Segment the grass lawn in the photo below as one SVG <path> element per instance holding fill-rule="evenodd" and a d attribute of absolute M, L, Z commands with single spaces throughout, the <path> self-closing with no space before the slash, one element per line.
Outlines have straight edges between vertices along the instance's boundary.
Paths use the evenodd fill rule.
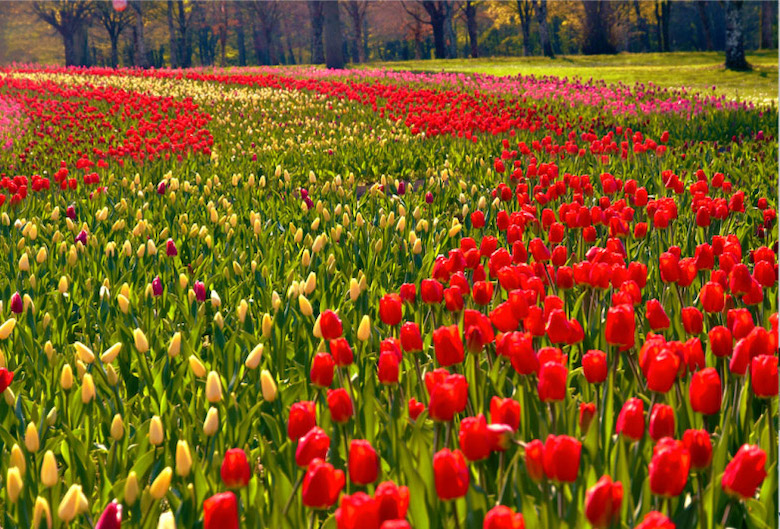
<path fill-rule="evenodd" d="M 662 86 L 676 87 L 683 86 L 702 92 L 712 90 L 715 86 L 715 92 L 730 97 L 762 103 L 778 102 L 778 50 L 748 52 L 747 58 L 753 69 L 748 72 L 737 72 L 727 71 L 723 68 L 724 56 L 718 52 L 682 52 L 637 54 L 625 53 L 612 56 L 561 56 L 551 59 L 540 57 L 497 57 L 470 59 L 428 60 L 373 63 L 368 66 L 382 66 L 399 70 L 426 71 L 450 71 L 484 73 L 501 76 L 522 74 L 548 75 L 602 79 L 611 82 L 652 82 Z"/>

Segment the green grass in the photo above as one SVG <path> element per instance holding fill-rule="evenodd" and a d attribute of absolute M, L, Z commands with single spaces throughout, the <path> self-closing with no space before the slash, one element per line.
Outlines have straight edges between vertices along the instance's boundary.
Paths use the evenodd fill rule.
<path fill-rule="evenodd" d="M 762 103 L 778 103 L 778 57 L 777 50 L 748 52 L 747 58 L 753 69 L 748 72 L 726 71 L 723 66 L 724 56 L 718 52 L 685 52 L 634 54 L 626 53 L 610 56 L 560 56 L 554 59 L 539 57 L 496 57 L 473 59 L 434 60 L 373 63 L 369 66 L 382 66 L 398 70 L 484 73 L 501 76 L 522 74 L 547 75 L 601 79 L 610 82 L 652 82 L 660 86 L 673 87 L 685 86 L 696 91 L 709 92 L 715 87 L 715 93 L 738 99 Z"/>

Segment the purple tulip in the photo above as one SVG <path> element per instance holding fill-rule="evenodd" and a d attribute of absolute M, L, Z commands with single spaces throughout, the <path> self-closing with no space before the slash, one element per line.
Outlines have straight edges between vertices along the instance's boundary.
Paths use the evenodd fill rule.
<path fill-rule="evenodd" d="M 170 238 L 169 238 L 166 243 L 166 254 L 168 257 L 172 257 L 177 255 L 178 253 L 177 248 L 174 241 Z"/>
<path fill-rule="evenodd" d="M 401 181 L 398 186 L 398 188 L 397 192 L 399 196 L 403 196 L 405 193 L 406 189 L 406 185 L 404 181 Z"/>
<path fill-rule="evenodd" d="M 425 196 L 425 200 L 427 204 L 431 204 L 433 202 L 434 198 L 432 193 L 431 192 L 427 192 Z"/>
<path fill-rule="evenodd" d="M 305 200 L 309 195 L 308 190 L 305 188 L 301 188 L 300 191 L 301 198 Z"/>
<path fill-rule="evenodd" d="M 157 297 L 161 296 L 163 292 L 163 285 L 161 280 L 159 276 L 158 276 L 153 279 L 152 284 L 152 291 L 154 296 Z"/>
<path fill-rule="evenodd" d="M 15 292 L 11 297 L 10 306 L 12 312 L 16 314 L 21 314 L 23 310 L 23 301 L 21 296 L 19 292 Z"/>
<path fill-rule="evenodd" d="M 66 216 L 72 220 L 76 218 L 76 214 L 75 207 L 71 205 L 67 207 L 66 212 Z"/>
<path fill-rule="evenodd" d="M 196 281 L 193 286 L 194 291 L 196 296 L 196 299 L 200 302 L 204 302 L 206 299 L 206 291 L 204 283 L 200 281 Z"/>
<path fill-rule="evenodd" d="M 94 529 L 121 529 L 122 513 L 122 506 L 115 501 L 111 501 L 107 506 L 101 515 Z"/>
<path fill-rule="evenodd" d="M 158 184 L 157 189 L 157 193 L 161 195 L 162 195 L 165 193 L 166 189 L 166 185 L 164 181 L 162 181 Z"/>
<path fill-rule="evenodd" d="M 81 230 L 81 232 L 76 236 L 75 241 L 76 242 L 80 242 L 83 244 L 82 245 L 86 246 L 87 242 L 87 234 L 86 230 Z"/>

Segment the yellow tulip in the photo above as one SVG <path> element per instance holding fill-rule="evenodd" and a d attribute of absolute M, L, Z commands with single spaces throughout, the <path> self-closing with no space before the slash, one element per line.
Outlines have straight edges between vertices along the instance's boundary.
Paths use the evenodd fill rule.
<path fill-rule="evenodd" d="M 117 342 L 113 345 L 104 352 L 101 356 L 101 361 L 105 364 L 111 363 L 112 361 L 116 359 L 122 348 L 122 343 Z"/>
<path fill-rule="evenodd" d="M 135 502 L 137 498 L 138 494 L 139 487 L 136 472 L 132 470 L 129 474 L 124 487 L 124 501 L 128 506 L 132 506 Z"/>
<path fill-rule="evenodd" d="M 180 440 L 177 442 L 176 457 L 176 474 L 183 477 L 189 476 L 192 464 L 192 459 L 190 450 L 188 444 L 185 440 Z"/>
<path fill-rule="evenodd" d="M 0 327 L 0 340 L 7 339 L 13 331 L 15 327 L 16 323 L 16 318 L 10 318 L 4 322 Z"/>
<path fill-rule="evenodd" d="M 85 373 L 82 379 L 82 388 L 81 399 L 84 404 L 91 402 L 95 395 L 95 387 L 93 379 L 91 374 Z"/>
<path fill-rule="evenodd" d="M 40 446 L 38 432 L 35 423 L 31 421 L 27 425 L 24 440 L 26 448 L 28 452 L 33 453 L 38 451 Z"/>
<path fill-rule="evenodd" d="M 122 418 L 121 414 L 115 414 L 112 420 L 110 431 L 111 438 L 117 441 L 121 440 L 124 434 L 124 427 Z"/>
<path fill-rule="evenodd" d="M 79 514 L 82 489 L 80 485 L 73 484 L 68 490 L 59 505 L 58 510 L 58 517 L 66 523 L 70 522 Z"/>
<path fill-rule="evenodd" d="M 41 481 L 44 487 L 52 487 L 58 482 L 58 471 L 56 459 L 53 452 L 51 450 L 47 450 L 44 456 L 41 471 Z"/>
<path fill-rule="evenodd" d="M 264 345 L 260 343 L 255 346 L 249 354 L 245 362 L 245 366 L 249 369 L 256 369 L 259 365 L 261 361 L 264 349 Z"/>
<path fill-rule="evenodd" d="M 273 402 L 275 400 L 277 393 L 277 386 L 271 374 L 268 370 L 262 370 L 260 379 L 261 383 L 261 387 L 263 399 L 269 402 Z"/>
<path fill-rule="evenodd" d="M 163 441 L 164 435 L 163 430 L 163 426 L 160 417 L 155 415 L 151 418 L 149 429 L 149 440 L 152 445 L 156 446 L 160 445 Z"/>
<path fill-rule="evenodd" d="M 70 364 L 65 364 L 61 370 L 60 383 L 61 387 L 65 390 L 70 390 L 73 384 L 73 372 Z"/>
<path fill-rule="evenodd" d="M 38 496 L 36 499 L 33 512 L 33 522 L 32 527 L 39 529 L 44 520 L 46 521 L 46 529 L 52 529 L 52 517 L 49 504 L 45 498 Z"/>
<path fill-rule="evenodd" d="M 219 416 L 217 408 L 210 407 L 207 414 L 203 427 L 204 434 L 209 437 L 213 436 L 217 433 L 219 426 Z"/>
<path fill-rule="evenodd" d="M 181 348 L 181 332 L 176 332 L 173 336 L 170 342 L 168 349 L 168 355 L 172 358 L 178 356 L 180 352 Z"/>
<path fill-rule="evenodd" d="M 221 401 L 222 397 L 222 388 L 219 376 L 215 371 L 210 371 L 208 375 L 206 383 L 206 398 L 211 403 L 217 403 Z"/>
<path fill-rule="evenodd" d="M 160 500 L 165 496 L 169 489 L 173 471 L 172 471 L 171 467 L 165 467 L 151 484 L 150 491 L 151 496 L 156 500 Z"/>
<path fill-rule="evenodd" d="M 23 488 L 23 483 L 20 471 L 17 467 L 10 467 L 7 472 L 7 476 L 5 486 L 9 499 L 11 503 L 16 503 Z"/>
<path fill-rule="evenodd" d="M 371 334 L 371 323 L 370 319 L 368 315 L 364 315 L 359 325 L 357 336 L 360 341 L 366 341 L 370 338 Z"/>
<path fill-rule="evenodd" d="M 146 336 L 142 330 L 136 327 L 133 332 L 134 341 L 135 347 L 139 353 L 144 353 L 148 352 L 149 348 L 149 344 Z"/>
<path fill-rule="evenodd" d="M 18 444 L 15 443 L 12 448 L 9 463 L 9 467 L 17 467 L 20 471 L 21 474 L 24 474 L 26 470 L 26 462 L 22 451 Z"/>

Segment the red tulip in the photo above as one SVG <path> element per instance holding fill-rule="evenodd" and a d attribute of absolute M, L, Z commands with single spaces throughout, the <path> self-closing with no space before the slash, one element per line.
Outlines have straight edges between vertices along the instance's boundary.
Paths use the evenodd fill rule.
<path fill-rule="evenodd" d="M 483 281 L 479 281 L 474 283 L 472 291 L 472 296 L 476 304 L 483 306 L 488 305 L 492 300 L 494 288 L 492 282 Z"/>
<path fill-rule="evenodd" d="M 310 429 L 316 425 L 316 414 L 314 402 L 310 401 L 302 401 L 292 404 L 290 412 L 287 430 L 290 440 L 295 441 L 307 433 Z"/>
<path fill-rule="evenodd" d="M 542 402 L 547 402 L 562 401 L 566 398 L 567 376 L 568 372 L 566 366 L 555 362 L 546 362 L 541 366 L 537 388 L 539 397 Z"/>
<path fill-rule="evenodd" d="M 566 343 L 569 335 L 570 334 L 569 321 L 564 311 L 560 309 L 555 309 L 550 312 L 545 327 L 545 331 L 549 339 L 553 344 Z"/>
<path fill-rule="evenodd" d="M 451 287 L 443 290 L 443 296 L 444 294 L 445 308 L 450 312 L 459 312 L 463 310 L 464 304 L 463 296 L 461 290 L 457 287 Z"/>
<path fill-rule="evenodd" d="M 525 529 L 524 519 L 521 513 L 516 513 L 508 507 L 502 505 L 498 505 L 489 510 L 486 515 L 483 522 L 483 529 Z"/>
<path fill-rule="evenodd" d="M 706 368 L 693 374 L 689 388 L 689 395 L 691 406 L 693 411 L 707 415 L 719 413 L 721 406 L 722 390 L 720 378 L 715 368 Z"/>
<path fill-rule="evenodd" d="M 323 340 L 333 340 L 341 337 L 343 331 L 341 320 L 335 312 L 331 310 L 326 310 L 320 314 L 320 329 Z"/>
<path fill-rule="evenodd" d="M 635 324 L 633 307 L 624 304 L 609 308 L 606 321 L 606 340 L 609 344 L 621 346 L 632 346 L 634 342 Z"/>
<path fill-rule="evenodd" d="M 401 285 L 399 290 L 399 294 L 402 300 L 410 303 L 414 303 L 416 298 L 416 288 L 415 284 L 409 283 L 405 283 Z"/>
<path fill-rule="evenodd" d="M 18 291 L 12 295 L 10 302 L 10 310 L 15 314 L 22 314 L 24 305 L 22 297 Z"/>
<path fill-rule="evenodd" d="M 425 410 L 425 403 L 419 402 L 414 398 L 410 398 L 408 402 L 408 411 L 409 415 L 412 420 L 416 420 L 419 415 Z"/>
<path fill-rule="evenodd" d="M 596 412 L 596 407 L 594 403 L 586 403 L 584 402 L 579 404 L 579 417 L 578 421 L 582 434 L 588 433 L 587 432 Z"/>
<path fill-rule="evenodd" d="M 463 375 L 455 374 L 448 375 L 440 382 L 429 388 L 430 397 L 429 408 L 429 415 L 434 421 L 447 422 L 451 421 L 455 414 L 461 412 L 465 409 L 467 402 L 467 391 L 468 385 L 466 379 Z M 426 376 L 426 385 L 428 385 L 428 378 L 429 372 Z"/>
<path fill-rule="evenodd" d="M 386 385 L 390 385 L 397 384 L 399 380 L 399 359 L 397 355 L 392 352 L 386 351 L 382 351 L 379 356 L 377 376 L 381 384 Z"/>
<path fill-rule="evenodd" d="M 478 416 L 465 418 L 461 421 L 459 434 L 458 435 L 460 450 L 469 461 L 478 461 L 487 458 L 491 453 L 490 438 L 486 421 L 484 415 L 480 414 Z"/>
<path fill-rule="evenodd" d="M 647 380 L 647 386 L 649 390 L 661 393 L 665 393 L 669 391 L 677 378 L 680 366 L 680 358 L 669 348 L 663 347 L 655 355 L 650 357 L 648 361 L 646 374 Z"/>
<path fill-rule="evenodd" d="M 174 241 L 170 238 L 166 241 L 166 255 L 169 257 L 176 256 L 178 253 L 177 248 Z"/>
<path fill-rule="evenodd" d="M 651 411 L 649 422 L 649 435 L 653 440 L 658 441 L 665 437 L 674 437 L 675 431 L 675 421 L 674 412 L 671 406 L 663 404 L 655 404 Z"/>
<path fill-rule="evenodd" d="M 429 304 L 437 304 L 441 302 L 443 297 L 443 287 L 441 283 L 434 279 L 424 279 L 421 283 L 421 298 L 424 303 Z"/>
<path fill-rule="evenodd" d="M 314 355 L 310 372 L 310 378 L 312 383 L 316 386 L 324 388 L 330 386 L 333 380 L 335 363 L 333 358 L 329 353 L 321 352 Z"/>
<path fill-rule="evenodd" d="M 302 485 L 302 501 L 305 506 L 316 509 L 326 509 L 335 504 L 341 491 L 345 484 L 345 477 L 343 471 L 334 469 L 332 465 L 319 458 L 310 461 Z"/>
<path fill-rule="evenodd" d="M 727 312 L 727 326 L 735 340 L 739 340 L 747 336 L 752 331 L 755 326 L 752 316 L 749 310 L 744 308 L 732 309 Z"/>
<path fill-rule="evenodd" d="M 571 483 L 576 480 L 579 469 L 582 443 L 574 438 L 566 435 L 558 435 L 560 436 L 549 435 L 545 443 L 543 453 L 543 462 L 544 472 L 548 479 L 558 482 L 567 482 Z"/>
<path fill-rule="evenodd" d="M 682 441 L 685 447 L 689 452 L 691 456 L 691 466 L 695 469 L 704 469 L 711 465 L 713 448 L 709 434 L 706 430 L 697 430 L 689 429 L 684 432 Z"/>
<path fill-rule="evenodd" d="M 464 321 L 463 326 L 468 350 L 473 353 L 478 353 L 488 344 L 493 342 L 495 338 L 493 328 L 489 319 L 483 314 L 475 310 L 468 309 L 464 311 Z"/>
<path fill-rule="evenodd" d="M 417 324 L 413 322 L 406 322 L 401 326 L 400 333 L 400 340 L 403 350 L 407 352 L 417 352 L 422 351 L 423 345 L 420 330 Z"/>
<path fill-rule="evenodd" d="M 599 384 L 605 381 L 607 377 L 607 358 L 605 352 L 598 350 L 590 350 L 583 356 L 582 361 L 583 371 L 587 381 L 592 384 Z"/>
<path fill-rule="evenodd" d="M 400 295 L 391 293 L 381 297 L 379 304 L 379 312 L 380 320 L 387 325 L 393 326 L 399 324 L 402 318 L 402 299 Z"/>
<path fill-rule="evenodd" d="M 348 464 L 349 477 L 351 482 L 361 485 L 367 485 L 377 480 L 379 469 L 379 457 L 374 449 L 368 441 L 354 439 L 350 442 Z"/>
<path fill-rule="evenodd" d="M 204 500 L 203 505 L 204 518 L 203 525 L 204 529 L 239 529 L 239 521 L 237 500 L 234 492 L 222 492 L 214 495 Z"/>
<path fill-rule="evenodd" d="M 510 302 L 503 302 L 490 312 L 490 321 L 500 332 L 507 332 L 516 331 L 519 324 L 518 318 L 516 316 L 516 307 Z"/>
<path fill-rule="evenodd" d="M 637 529 L 675 529 L 676 527 L 674 523 L 662 513 L 655 511 L 649 511 L 641 523 L 634 528 Z"/>
<path fill-rule="evenodd" d="M 438 327 L 433 334 L 434 351 L 438 362 L 442 367 L 446 367 L 463 362 L 464 358 L 464 349 L 460 334 L 460 331 L 457 325 Z"/>
<path fill-rule="evenodd" d="M 463 454 L 458 450 L 452 451 L 446 448 L 436 453 L 433 458 L 433 467 L 436 491 L 440 500 L 447 500 L 456 499 L 465 496 L 468 490 L 469 484 L 469 472 Z"/>
<path fill-rule="evenodd" d="M 705 312 L 710 313 L 714 313 L 721 312 L 725 305 L 725 297 L 723 287 L 718 283 L 710 281 L 703 286 L 700 292 L 700 301 Z"/>
<path fill-rule="evenodd" d="M 606 529 L 615 521 L 619 519 L 623 496 L 623 487 L 621 482 L 617 481 L 613 482 L 610 476 L 604 475 L 591 487 L 586 491 L 585 502 L 585 516 L 595 529 Z"/>
<path fill-rule="evenodd" d="M 375 490 L 374 497 L 378 504 L 380 523 L 390 520 L 402 519 L 406 517 L 409 503 L 409 489 L 405 486 L 397 486 L 394 482 L 387 481 L 379 484 Z"/>
<path fill-rule="evenodd" d="M 493 395 L 490 404 L 491 424 L 503 424 L 509 426 L 513 431 L 517 431 L 519 425 L 521 413 L 520 403 L 512 398 L 501 398 Z"/>
<path fill-rule="evenodd" d="M 704 329 L 704 317 L 697 307 L 685 307 L 682 311 L 682 321 L 686 333 L 696 335 L 701 334 Z"/>
<path fill-rule="evenodd" d="M 670 324 L 670 320 L 663 307 L 657 299 L 651 299 L 646 304 L 646 310 L 645 315 L 650 327 L 654 331 L 661 330 L 669 328 Z"/>
<path fill-rule="evenodd" d="M 337 338 L 329 341 L 329 349 L 336 366 L 343 367 L 351 365 L 354 360 L 354 354 L 349 344 L 345 338 Z"/>
<path fill-rule="evenodd" d="M 229 488 L 233 489 L 247 486 L 251 476 L 251 472 L 248 460 L 246 454 L 243 449 L 237 448 L 233 448 L 226 451 L 221 467 L 220 473 L 223 483 Z"/>
<path fill-rule="evenodd" d="M 687 482 L 691 461 L 690 454 L 681 442 L 667 437 L 660 440 L 654 448 L 652 458 L 649 464 L 649 474 L 651 493 L 665 497 L 675 497 L 681 494 Z"/>
<path fill-rule="evenodd" d="M 733 496 L 743 500 L 754 497 L 765 478 L 767 474 L 765 467 L 767 456 L 763 450 L 755 445 L 743 444 L 734 457 L 727 465 L 722 477 L 721 485 L 724 491 Z"/>
<path fill-rule="evenodd" d="M 670 252 L 664 252 L 659 257 L 659 268 L 661 280 L 666 283 L 676 283 L 680 277 L 679 258 Z"/>
<path fill-rule="evenodd" d="M 315 426 L 305 435 L 299 439 L 295 455 L 296 465 L 303 467 L 308 466 L 310 462 L 317 458 L 324 459 L 330 446 L 330 437 L 319 427 Z"/>
<path fill-rule="evenodd" d="M 497 354 L 504 356 L 508 356 L 514 369 L 521 375 L 527 375 L 532 373 L 536 373 L 539 369 L 539 360 L 536 353 L 533 348 L 532 339 L 531 335 L 527 333 L 515 332 L 510 332 L 499 336 L 496 341 L 496 346 Z"/>
<path fill-rule="evenodd" d="M 760 355 L 753 358 L 751 362 L 751 386 L 754 393 L 757 397 L 771 398 L 778 395 L 778 359 L 776 356 L 764 355 Z"/>
<path fill-rule="evenodd" d="M 0 393 L 3 393 L 9 387 L 13 380 L 14 376 L 14 372 L 7 369 L 8 368 L 3 367 L 0 370 Z"/>
<path fill-rule="evenodd" d="M 726 357 L 731 356 L 733 349 L 733 339 L 731 333 L 728 328 L 721 326 L 716 326 L 709 330 L 708 335 L 710 346 L 713 354 L 717 357 Z"/>
<path fill-rule="evenodd" d="M 351 419 L 354 413 L 353 404 L 349 394 L 344 388 L 339 388 L 334 390 L 328 390 L 327 397 L 327 402 L 330 412 L 332 420 L 337 423 L 345 423 Z"/>
<path fill-rule="evenodd" d="M 355 494 L 342 496 L 339 508 L 335 511 L 336 529 L 379 529 L 379 515 L 377 502 L 367 494 L 363 492 L 356 492 Z"/>
<path fill-rule="evenodd" d="M 541 441 L 537 439 L 526 444 L 525 449 L 525 459 L 526 469 L 530 478 L 534 481 L 538 482 L 542 480 L 544 476 L 544 445 Z"/>
<path fill-rule="evenodd" d="M 122 505 L 115 500 L 108 504 L 95 525 L 95 529 L 121 529 L 122 513 Z"/>
<path fill-rule="evenodd" d="M 624 404 L 618 416 L 616 428 L 616 432 L 633 441 L 639 441 L 644 435 L 645 428 L 644 413 L 644 404 L 642 400 L 638 398 L 630 398 Z"/>

